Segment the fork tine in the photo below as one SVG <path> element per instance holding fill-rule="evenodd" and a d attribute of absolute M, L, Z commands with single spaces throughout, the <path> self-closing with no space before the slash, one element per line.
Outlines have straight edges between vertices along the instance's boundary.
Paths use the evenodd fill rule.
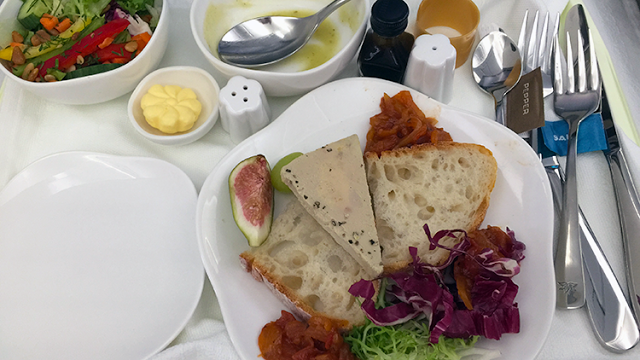
<path fill-rule="evenodd" d="M 520 32 L 518 40 L 518 49 L 523 59 L 527 58 L 526 57 L 525 51 L 526 43 L 526 34 L 528 19 L 528 8 L 525 12 Z"/>
<path fill-rule="evenodd" d="M 556 13 L 556 16 L 553 30 L 551 33 L 551 38 L 552 36 L 551 42 L 547 51 L 548 59 L 552 59 L 553 47 L 553 37 L 554 35 L 559 33 L 559 31 L 560 13 Z M 552 67 L 551 60 L 548 61 L 550 62 L 546 65 L 549 66 L 545 69 L 549 72 L 550 72 Z"/>
<path fill-rule="evenodd" d="M 538 52 L 538 66 L 540 66 L 543 72 L 547 68 L 549 59 L 547 57 L 549 47 L 547 43 L 548 33 L 549 17 L 549 13 L 547 12 L 544 19 L 543 26 L 540 33 L 540 42 Z"/>
<path fill-rule="evenodd" d="M 566 43 L 567 49 L 566 53 L 567 65 L 567 87 L 565 91 L 570 94 L 575 92 L 575 86 L 574 67 L 571 60 L 573 57 L 571 45 L 571 41 L 569 33 L 567 31 L 566 38 Z"/>
<path fill-rule="evenodd" d="M 537 61 L 538 33 L 538 27 L 539 11 L 536 11 L 532 25 L 530 33 L 530 37 L 528 41 L 528 47 L 526 52 L 527 54 L 526 59 L 525 74 L 533 70 L 538 67 Z"/>
<path fill-rule="evenodd" d="M 553 84 L 554 92 L 559 95 L 564 93 L 563 84 L 564 86 L 564 75 L 562 69 L 562 64 L 563 60 L 562 55 L 560 48 L 558 33 L 556 31 L 553 38 L 553 52 L 554 66 L 552 76 L 553 74 Z"/>
<path fill-rule="evenodd" d="M 551 34 L 558 34 L 559 32 L 560 14 L 561 13 L 556 13 L 556 17 L 554 25 L 553 33 Z"/>
<path fill-rule="evenodd" d="M 598 64 L 596 56 L 594 43 L 592 34 L 589 28 L 589 48 L 590 54 L 589 58 L 590 62 L 590 74 L 589 78 L 590 82 L 590 88 L 594 90 L 599 90 L 601 85 Z"/>
<path fill-rule="evenodd" d="M 587 89 L 586 67 L 585 60 L 584 41 L 581 32 L 578 32 L 577 43 L 578 55 L 577 53 L 578 59 L 578 86 L 577 91 L 581 93 L 586 91 Z"/>

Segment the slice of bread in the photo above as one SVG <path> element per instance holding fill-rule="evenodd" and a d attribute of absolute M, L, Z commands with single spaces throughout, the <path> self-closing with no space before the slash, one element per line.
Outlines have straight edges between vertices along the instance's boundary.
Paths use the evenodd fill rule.
<path fill-rule="evenodd" d="M 497 163 L 490 150 L 480 145 L 450 142 L 434 144 L 425 144 L 383 152 L 380 157 L 374 153 L 366 153 L 365 158 L 368 180 L 371 193 L 385 272 L 393 272 L 407 267 L 412 260 L 408 251 L 408 247 L 416 247 L 422 261 L 434 265 L 439 265 L 446 261 L 449 251 L 439 248 L 429 251 L 429 241 L 423 229 L 423 224 L 428 224 L 432 236 L 439 230 L 461 229 L 467 231 L 475 230 L 482 222 L 489 205 L 491 191 L 495 184 L 497 173 Z M 452 246 L 460 239 L 449 239 L 441 243 Z"/>
<path fill-rule="evenodd" d="M 383 269 L 378 239 L 360 143 L 357 135 L 352 135 L 301 156 L 282 168 L 280 177 L 289 187 L 304 207 L 329 234 L 367 271 L 370 279 L 379 275 Z"/>
<path fill-rule="evenodd" d="M 240 255 L 242 265 L 247 271 L 251 272 L 254 278 L 265 283 L 295 315 L 306 320 L 312 315 L 320 315 L 336 320 L 346 320 L 349 324 L 345 329 L 355 325 L 362 325 L 365 321 L 365 316 L 355 298 L 347 292 L 350 286 L 366 276 L 366 272 L 308 213 L 298 201 L 294 199 L 273 223 L 271 232 L 265 243 Z"/>

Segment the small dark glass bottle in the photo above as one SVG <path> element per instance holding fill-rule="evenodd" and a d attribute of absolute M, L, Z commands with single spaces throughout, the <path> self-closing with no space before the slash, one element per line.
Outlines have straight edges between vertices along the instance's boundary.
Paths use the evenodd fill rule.
<path fill-rule="evenodd" d="M 359 73 L 363 76 L 380 78 L 400 83 L 402 82 L 411 50 L 415 39 L 412 34 L 405 32 L 408 22 L 409 8 L 403 0 L 377 0 L 374 4 L 371 11 L 371 27 L 366 35 L 358 56 Z"/>

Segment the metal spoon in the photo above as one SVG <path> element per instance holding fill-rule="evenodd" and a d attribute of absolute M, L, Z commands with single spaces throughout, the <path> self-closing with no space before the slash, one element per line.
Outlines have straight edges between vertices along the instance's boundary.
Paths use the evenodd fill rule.
<path fill-rule="evenodd" d="M 267 16 L 245 21 L 231 28 L 221 39 L 218 46 L 218 52 L 221 59 L 228 63 L 243 67 L 252 67 L 270 64 L 281 60 L 296 52 L 306 44 L 315 32 L 321 22 L 327 18 L 331 13 L 351 0 L 335 0 L 314 15 L 302 18 L 279 16 Z"/>
<path fill-rule="evenodd" d="M 472 60 L 472 70 L 474 78 L 478 85 L 485 91 L 494 97 L 496 104 L 496 119 L 500 124 L 505 125 L 505 116 L 502 104 L 506 94 L 518 81 L 521 75 L 521 57 L 517 46 L 505 33 L 498 31 L 493 31 L 481 39 L 474 52 Z"/>

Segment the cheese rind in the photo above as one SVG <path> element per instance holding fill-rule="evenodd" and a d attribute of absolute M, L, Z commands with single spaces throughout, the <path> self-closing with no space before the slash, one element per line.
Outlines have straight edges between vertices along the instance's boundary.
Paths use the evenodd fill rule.
<path fill-rule="evenodd" d="M 290 163 L 281 170 L 282 181 L 289 187 L 306 209 L 316 220 L 367 272 L 373 278 L 382 273 L 383 269 L 380 249 L 366 175 L 361 147 L 357 135 L 352 135 L 301 156 Z"/>

